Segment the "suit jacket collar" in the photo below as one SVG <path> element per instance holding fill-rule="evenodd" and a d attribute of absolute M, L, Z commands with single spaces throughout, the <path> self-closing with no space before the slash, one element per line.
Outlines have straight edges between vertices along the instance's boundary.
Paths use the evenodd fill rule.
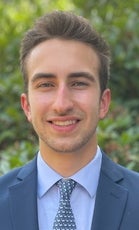
<path fill-rule="evenodd" d="M 102 164 L 99 182 L 97 191 L 95 207 L 94 216 L 92 224 L 92 230 L 105 230 L 103 229 L 112 230 L 118 230 L 124 211 L 127 199 L 128 194 L 128 190 L 119 184 L 124 180 L 124 177 L 122 171 L 119 166 L 118 166 L 113 162 L 103 153 L 102 160 Z"/>
<path fill-rule="evenodd" d="M 16 180 L 14 184 L 13 185 L 9 187 L 9 199 L 10 209 L 12 220 L 13 230 L 23 230 L 27 229 L 32 230 L 39 230 L 38 226 L 37 205 L 37 176 L 36 163 L 36 159 L 34 159 L 34 160 L 25 166 L 20 170 Z"/>

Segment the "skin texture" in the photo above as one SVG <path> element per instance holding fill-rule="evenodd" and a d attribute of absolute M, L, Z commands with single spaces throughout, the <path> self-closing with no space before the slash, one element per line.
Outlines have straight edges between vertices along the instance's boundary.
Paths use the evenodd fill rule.
<path fill-rule="evenodd" d="M 29 122 L 31 122 L 39 138 L 39 144 L 41 153 L 43 158 L 47 163 L 51 167 L 60 174 L 65 177 L 70 176 L 79 170 L 92 160 L 96 152 L 97 144 L 97 139 L 96 130 L 99 120 L 104 118 L 108 112 L 110 101 L 110 90 L 106 89 L 101 95 L 98 72 L 99 68 L 99 61 L 98 56 L 94 50 L 89 46 L 81 42 L 70 40 L 54 39 L 50 39 L 36 46 L 31 52 L 27 60 L 27 70 L 29 83 L 28 88 L 28 95 L 23 93 L 21 96 L 21 104 Z"/>

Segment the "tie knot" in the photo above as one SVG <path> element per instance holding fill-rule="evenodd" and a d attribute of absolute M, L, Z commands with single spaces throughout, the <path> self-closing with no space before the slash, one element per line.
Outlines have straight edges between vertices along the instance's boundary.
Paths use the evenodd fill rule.
<path fill-rule="evenodd" d="M 69 199 L 74 188 L 76 184 L 76 182 L 74 180 L 70 179 L 62 179 L 57 182 L 57 186 L 59 187 L 60 192 L 60 196 L 62 196 L 64 200 L 65 199 Z"/>

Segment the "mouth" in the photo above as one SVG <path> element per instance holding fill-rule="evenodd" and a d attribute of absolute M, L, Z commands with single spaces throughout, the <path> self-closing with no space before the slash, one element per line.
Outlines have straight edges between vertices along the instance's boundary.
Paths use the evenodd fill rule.
<path fill-rule="evenodd" d="M 79 121 L 75 120 L 70 120 L 60 121 L 56 120 L 58 121 L 51 121 L 52 124 L 58 126 L 63 127 L 73 125 L 77 123 Z"/>
<path fill-rule="evenodd" d="M 53 128 L 53 130 L 64 132 L 66 131 L 69 132 L 67 131 L 72 131 L 76 129 L 77 128 L 79 123 L 82 120 L 78 118 L 80 117 L 71 116 L 73 117 L 67 116 L 63 117 L 54 117 L 48 120 L 47 120 L 52 128 Z"/>

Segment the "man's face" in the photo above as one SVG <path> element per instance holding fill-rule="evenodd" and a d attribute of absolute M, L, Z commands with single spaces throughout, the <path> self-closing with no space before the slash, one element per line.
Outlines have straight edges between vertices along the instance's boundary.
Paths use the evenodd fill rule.
<path fill-rule="evenodd" d="M 96 128 L 99 120 L 104 118 L 108 110 L 110 98 L 110 92 L 107 88 L 101 96 L 98 72 L 99 72 L 99 60 L 97 54 L 92 48 L 81 42 L 71 40 L 51 39 L 40 44 L 33 49 L 27 60 L 27 69 L 29 81 L 28 90 L 28 97 L 25 93 L 21 95 L 21 101 L 23 109 L 28 119 L 32 124 L 39 138 L 40 146 L 47 151 L 50 150 L 57 152 L 65 152 L 69 153 L 78 152 L 82 150 L 89 150 L 90 147 L 96 146 Z"/>

